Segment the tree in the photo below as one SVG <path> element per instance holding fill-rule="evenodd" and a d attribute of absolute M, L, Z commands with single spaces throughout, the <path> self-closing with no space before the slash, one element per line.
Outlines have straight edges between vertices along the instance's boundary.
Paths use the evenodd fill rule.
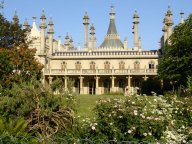
<path fill-rule="evenodd" d="M 17 19 L 13 22 L 11 22 L 7 21 L 0 13 L 0 48 L 5 48 L 22 47 L 26 48 L 28 47 L 29 41 L 27 39 L 27 31 L 29 30 L 22 29 L 22 25 L 19 24 L 19 20 Z"/>
<path fill-rule="evenodd" d="M 14 22 L 10 22 L 5 19 L 1 14 L 0 17 L 0 84 L 4 87 L 11 87 L 13 81 L 14 82 L 20 83 L 22 81 L 27 81 L 31 79 L 34 75 L 39 79 L 41 75 L 41 71 L 43 67 L 35 58 L 36 49 L 29 49 L 28 46 L 30 42 L 27 39 L 27 35 L 28 31 L 27 30 L 23 30 L 21 25 L 19 25 L 17 17 Z"/>
<path fill-rule="evenodd" d="M 158 73 L 160 77 L 160 78 L 168 80 L 174 85 L 180 85 L 187 86 L 187 78 L 188 76 L 192 76 L 192 15 L 190 15 L 185 21 L 183 24 L 180 24 L 175 27 L 171 36 L 169 40 L 170 40 L 170 44 L 166 45 L 165 48 L 165 54 L 161 57 L 159 61 L 159 66 Z"/>

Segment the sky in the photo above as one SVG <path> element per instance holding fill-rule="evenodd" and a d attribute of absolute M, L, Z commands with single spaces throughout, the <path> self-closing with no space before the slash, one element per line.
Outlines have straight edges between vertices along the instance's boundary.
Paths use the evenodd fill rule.
<path fill-rule="evenodd" d="M 12 20 L 13 15 L 16 9 L 21 25 L 23 23 L 26 17 L 30 25 L 32 25 L 32 17 L 37 17 L 37 24 L 39 26 L 41 13 L 44 8 L 47 19 L 47 24 L 51 16 L 53 18 L 54 26 L 54 38 L 57 39 L 61 35 L 61 40 L 64 44 L 64 39 L 67 32 L 73 38 L 74 44 L 77 48 L 78 42 L 83 47 L 84 37 L 83 16 L 87 10 L 90 19 L 89 22 L 91 27 L 91 23 L 94 23 L 96 35 L 97 42 L 97 46 L 100 46 L 103 41 L 108 29 L 109 23 L 109 14 L 111 5 L 113 5 L 115 9 L 116 15 L 115 17 L 116 27 L 119 34 L 122 42 L 123 42 L 126 36 L 128 40 L 128 47 L 131 48 L 133 47 L 133 36 L 132 31 L 133 23 L 133 15 L 135 10 L 137 10 L 140 18 L 139 29 L 139 35 L 142 40 L 142 48 L 145 50 L 154 50 L 159 49 L 159 44 L 160 38 L 163 34 L 162 30 L 163 24 L 163 19 L 168 8 L 168 5 L 170 5 L 173 15 L 174 26 L 180 22 L 180 12 L 183 11 L 185 19 L 192 13 L 192 0 L 38 0 L 4 0 L 5 2 L 3 11 L 4 15 L 8 20 Z"/>

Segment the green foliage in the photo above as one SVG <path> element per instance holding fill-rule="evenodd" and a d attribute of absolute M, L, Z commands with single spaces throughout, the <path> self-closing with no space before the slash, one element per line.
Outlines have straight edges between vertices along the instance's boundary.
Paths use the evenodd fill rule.
<path fill-rule="evenodd" d="M 190 15 L 186 21 L 182 24 L 177 25 L 174 29 L 173 32 L 172 36 L 170 38 L 170 42 L 171 44 L 166 46 L 165 49 L 165 55 L 162 56 L 162 58 L 160 58 L 159 63 L 158 73 L 161 79 L 166 79 L 173 82 L 178 85 L 182 85 L 187 86 L 187 77 L 191 75 L 192 75 L 192 65 L 191 63 L 192 59 L 191 54 L 192 56 L 192 15 Z"/>
<path fill-rule="evenodd" d="M 16 84 L 14 84 L 12 88 L 7 90 L 3 92 L 2 96 L 0 98 L 0 114 L 7 120 L 11 118 L 14 119 L 18 117 L 23 117 L 29 122 L 28 129 L 30 132 L 34 132 L 38 137 L 47 138 L 51 137 L 56 132 L 61 129 L 65 129 L 70 128 L 72 127 L 74 114 L 73 110 L 65 105 L 64 99 L 62 95 L 58 95 L 56 96 L 51 93 L 45 89 L 43 88 L 42 84 L 37 81 L 34 79 L 32 80 L 34 81 L 21 83 L 20 85 Z"/>
<path fill-rule="evenodd" d="M 0 13 L 0 48 L 9 48 L 18 47 L 27 48 L 29 43 L 27 40 L 27 31 L 22 29 L 22 25 L 18 25 L 20 24 L 17 22 L 16 23 L 7 21 Z"/>
<path fill-rule="evenodd" d="M 62 78 L 56 77 L 56 79 L 54 79 L 51 85 L 51 89 L 54 93 L 54 91 L 59 91 L 60 93 L 64 92 L 63 88 L 63 84 L 64 84 L 62 80 Z"/>
<path fill-rule="evenodd" d="M 9 143 L 13 144 L 28 143 L 33 143 L 37 141 L 31 137 L 32 135 L 32 133 L 29 133 L 27 130 L 28 123 L 22 118 L 18 118 L 13 120 L 14 119 L 8 119 L 10 120 L 6 121 L 2 118 L 0 118 L 0 143 Z"/>
<path fill-rule="evenodd" d="M 148 78 L 147 80 L 142 82 L 141 91 L 142 94 L 151 95 L 153 94 L 150 92 L 154 92 L 158 94 L 161 94 L 161 85 L 160 80 L 159 80 L 156 78 Z"/>
<path fill-rule="evenodd" d="M 0 84 L 4 87 L 9 88 L 7 87 L 11 87 L 13 82 L 20 83 L 26 81 L 30 81 L 32 77 L 36 76 L 37 79 L 40 79 L 41 73 L 42 68 L 43 68 L 41 64 L 34 58 L 35 54 L 36 51 L 34 49 L 22 48 L 17 49 L 17 48 L 8 49 L 0 48 Z"/>
<path fill-rule="evenodd" d="M 187 86 L 189 95 L 192 96 L 192 76 L 188 76 L 187 79 Z"/>
<path fill-rule="evenodd" d="M 72 130 L 64 131 L 60 131 L 53 137 L 58 140 L 62 137 L 64 140 L 68 140 L 72 143 L 77 143 L 80 141 L 87 139 L 94 142 L 98 143 L 102 143 L 112 141 L 116 142 L 125 141 L 130 141 L 138 143 L 140 142 L 153 143 L 183 143 L 187 142 L 191 139 L 192 131 L 192 115 L 191 106 L 192 100 L 190 97 L 180 98 L 173 96 L 158 97 L 137 96 L 127 97 L 123 99 L 119 98 L 112 99 L 100 99 L 97 103 L 95 110 L 97 115 L 96 119 L 92 119 L 86 118 L 80 122 L 78 116 L 75 120 Z"/>

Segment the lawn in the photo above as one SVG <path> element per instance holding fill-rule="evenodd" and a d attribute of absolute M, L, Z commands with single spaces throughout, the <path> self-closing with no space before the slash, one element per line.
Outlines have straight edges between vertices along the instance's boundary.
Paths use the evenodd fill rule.
<path fill-rule="evenodd" d="M 121 95 L 79 95 L 75 98 L 77 98 L 77 116 L 80 116 L 80 119 L 89 118 L 94 118 L 95 114 L 93 111 L 94 106 L 95 108 L 96 102 L 97 100 L 105 98 L 122 98 L 125 96 Z"/>

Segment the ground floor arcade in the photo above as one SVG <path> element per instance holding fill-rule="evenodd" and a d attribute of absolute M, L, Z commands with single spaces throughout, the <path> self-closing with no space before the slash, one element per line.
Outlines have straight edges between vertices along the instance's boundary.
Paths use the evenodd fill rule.
<path fill-rule="evenodd" d="M 144 76 L 141 75 L 137 76 L 47 76 L 45 77 L 45 81 L 46 85 L 50 85 L 56 78 L 57 77 L 63 80 L 64 85 L 63 86 L 64 89 L 67 90 L 70 82 L 70 87 L 72 87 L 73 92 L 79 94 L 84 94 L 97 95 L 111 93 L 123 93 L 128 89 L 130 93 L 134 93 L 136 89 L 139 90 L 141 86 L 142 81 L 147 80 L 148 76 Z"/>

